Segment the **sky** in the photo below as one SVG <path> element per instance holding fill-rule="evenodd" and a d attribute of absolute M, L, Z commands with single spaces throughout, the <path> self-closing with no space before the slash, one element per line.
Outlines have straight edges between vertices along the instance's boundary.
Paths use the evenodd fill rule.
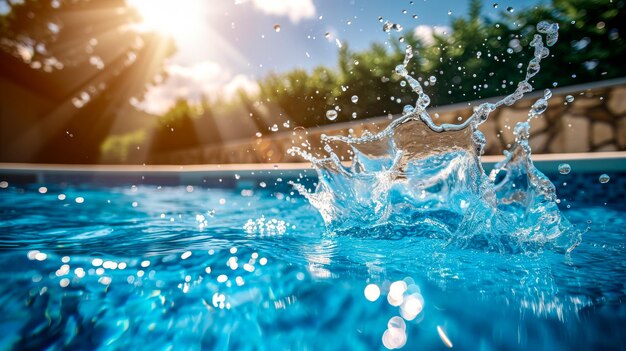
<path fill-rule="evenodd" d="M 229 99 L 240 87 L 252 93 L 258 90 L 256 80 L 272 72 L 283 72 L 296 68 L 311 69 L 320 65 L 335 67 L 339 45 L 348 45 L 353 50 L 366 49 L 372 42 L 385 42 L 390 36 L 382 30 L 379 17 L 426 36 L 434 27 L 444 31 L 454 16 L 466 16 L 470 0 L 219 0 L 127 0 L 138 9 L 145 21 L 138 26 L 143 30 L 156 30 L 175 39 L 178 51 L 165 63 L 169 78 L 162 84 L 149 90 L 140 107 L 151 113 L 163 113 L 180 96 L 196 101 L 204 94 L 217 98 Z M 509 7 L 520 9 L 539 4 L 539 0 L 508 0 L 497 2 L 498 6 L 494 9 L 494 2 L 483 2 L 483 15 L 493 16 Z"/>

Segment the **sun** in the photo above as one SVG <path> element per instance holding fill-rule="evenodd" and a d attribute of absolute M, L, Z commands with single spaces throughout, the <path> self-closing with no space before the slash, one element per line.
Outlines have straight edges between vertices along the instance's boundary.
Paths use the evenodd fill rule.
<path fill-rule="evenodd" d="M 207 8 L 207 2 L 200 0 L 179 0 L 175 1 L 167 0 L 127 0 L 128 4 L 137 10 L 142 19 L 138 26 L 139 30 L 152 31 L 156 31 L 174 37 L 175 39 L 187 37 L 195 35 L 205 19 L 203 17 Z"/>

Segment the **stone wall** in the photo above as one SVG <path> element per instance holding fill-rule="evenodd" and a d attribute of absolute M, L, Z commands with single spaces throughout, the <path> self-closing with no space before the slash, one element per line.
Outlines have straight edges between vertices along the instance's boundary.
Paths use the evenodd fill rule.
<path fill-rule="evenodd" d="M 534 153 L 561 153 L 607 151 L 626 151 L 626 78 L 553 89 L 553 96 L 550 100 L 548 110 L 539 118 L 532 121 L 530 143 Z M 366 130 L 373 133 L 380 131 L 397 115 L 391 118 L 383 117 L 345 123 L 340 123 L 306 130 L 297 127 L 291 132 L 279 132 L 254 139 L 158 155 L 154 160 L 160 164 L 239 163 L 269 163 L 302 161 L 300 158 L 288 155 L 287 150 L 294 145 L 298 146 L 307 140 L 314 150 L 321 147 L 320 138 L 322 134 L 360 135 Z M 516 122 L 526 119 L 531 105 L 544 92 L 534 92 L 513 106 L 501 108 L 494 112 L 486 122 L 479 127 L 488 140 L 485 154 L 500 154 L 511 145 L 514 139 L 512 131 Z M 472 107 L 488 100 L 481 100 L 429 109 L 429 113 L 434 117 L 436 123 L 458 123 L 471 115 Z M 498 100 L 494 98 L 487 101 Z"/>

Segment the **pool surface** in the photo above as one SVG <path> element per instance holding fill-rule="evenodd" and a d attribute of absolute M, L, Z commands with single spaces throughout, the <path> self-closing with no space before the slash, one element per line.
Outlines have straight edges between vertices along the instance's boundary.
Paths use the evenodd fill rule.
<path fill-rule="evenodd" d="M 626 300 L 626 215 L 624 174 L 611 173 L 611 181 L 601 185 L 596 174 L 551 175 L 565 216 L 583 232 L 583 242 L 569 255 L 544 249 L 523 253 L 506 253 L 459 247 L 427 230 L 390 230 L 385 233 L 328 234 L 317 211 L 287 185 L 288 179 L 277 176 L 271 181 L 229 174 L 216 183 L 229 183 L 228 187 L 132 185 L 105 187 L 92 185 L 32 184 L 8 184 L 0 190 L 0 325 L 0 349 L 41 350 L 145 349 L 150 350 L 365 350 L 379 349 L 544 350 L 626 349 Z"/>

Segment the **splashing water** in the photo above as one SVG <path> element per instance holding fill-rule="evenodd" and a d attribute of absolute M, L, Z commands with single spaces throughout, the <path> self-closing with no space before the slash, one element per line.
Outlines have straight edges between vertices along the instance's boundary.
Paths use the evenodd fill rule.
<path fill-rule="evenodd" d="M 546 246 L 561 251 L 570 251 L 580 243 L 580 235 L 558 211 L 554 184 L 534 167 L 530 157 L 531 151 L 528 141 L 531 120 L 540 116 L 547 108 L 551 93 L 549 89 L 532 105 L 527 121 L 518 123 L 514 131 L 516 141 L 502 162 L 487 177 L 479 160 L 487 140 L 478 128 L 494 110 L 503 105 L 511 106 L 534 89 L 529 81 L 539 72 L 541 60 L 549 55 L 549 49 L 545 46 L 541 34 L 535 34 L 530 44 L 534 49 L 534 55 L 528 64 L 525 77 L 517 86 L 513 93 L 494 103 L 484 103 L 474 108 L 473 114 L 461 124 L 435 124 L 426 110 L 431 100 L 419 82 L 408 73 L 407 66 L 414 54 L 412 47 L 407 46 L 404 62 L 395 68 L 395 73 L 402 77 L 417 96 L 416 104 L 404 106 L 403 115 L 378 134 L 364 133 L 361 137 L 343 136 L 323 136 L 327 157 L 319 158 L 295 146 L 290 151 L 313 163 L 320 179 L 314 192 L 299 184 L 292 184 L 319 212 L 329 230 L 336 233 L 387 237 L 402 233 L 447 238 L 450 244 L 500 251 L 515 252 L 533 250 Z M 545 34 L 547 47 L 554 45 L 558 37 L 558 24 L 542 22 L 537 25 L 538 33 Z M 344 165 L 334 150 L 346 145 L 350 148 L 352 163 L 348 166 Z"/>

